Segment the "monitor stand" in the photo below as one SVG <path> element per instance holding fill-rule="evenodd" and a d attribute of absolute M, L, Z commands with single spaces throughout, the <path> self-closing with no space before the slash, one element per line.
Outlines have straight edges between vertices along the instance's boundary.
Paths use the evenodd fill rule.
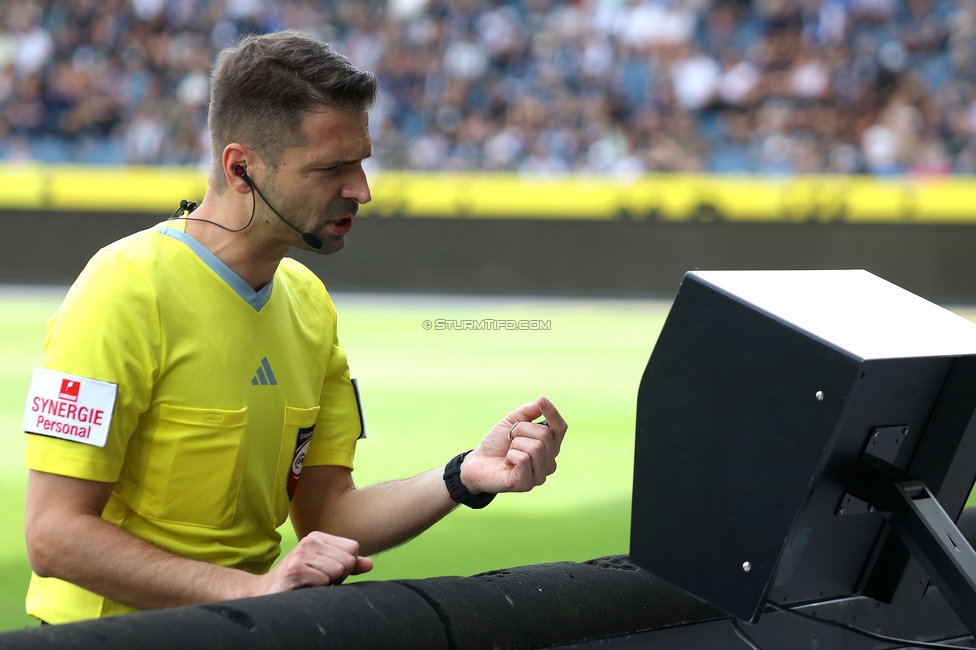
<path fill-rule="evenodd" d="M 921 565 L 970 632 L 976 634 L 976 552 L 925 484 L 873 453 L 870 444 L 856 470 L 837 515 L 846 516 L 862 511 L 877 512 L 884 517 L 895 534 Z M 889 427 L 889 444 L 896 432 L 901 427 Z M 884 437 L 884 429 L 876 432 Z"/>

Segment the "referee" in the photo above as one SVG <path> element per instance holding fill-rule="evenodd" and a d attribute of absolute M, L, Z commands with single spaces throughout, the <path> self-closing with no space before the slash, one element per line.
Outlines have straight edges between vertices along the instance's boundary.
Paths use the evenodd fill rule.
<path fill-rule="evenodd" d="M 341 249 L 360 206 L 371 198 L 362 163 L 373 152 L 366 113 L 376 98 L 376 77 L 356 68 L 326 45 L 294 32 L 248 37 L 219 55 L 212 74 L 209 123 L 212 142 L 210 186 L 199 208 L 187 204 L 171 220 L 108 245 L 93 257 L 48 325 L 43 368 L 35 370 L 25 408 L 27 489 L 26 538 L 33 573 L 27 597 L 27 612 L 52 625 L 142 610 L 274 593 L 310 586 L 335 584 L 373 567 L 369 556 L 412 538 L 461 504 L 483 508 L 497 492 L 528 491 L 551 475 L 567 424 L 546 397 L 524 404 L 496 424 L 474 450 L 415 478 L 358 489 L 351 480 L 355 447 L 364 432 L 356 387 L 336 332 L 336 310 L 322 283 L 303 266 L 285 256 L 293 246 L 329 255 Z M 289 514 L 300 542 L 270 571 L 280 551 L 279 527 Z"/>

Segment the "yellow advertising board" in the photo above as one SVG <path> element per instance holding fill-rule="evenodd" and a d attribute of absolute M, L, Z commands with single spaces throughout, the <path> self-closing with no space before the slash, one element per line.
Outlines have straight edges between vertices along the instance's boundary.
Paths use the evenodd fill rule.
<path fill-rule="evenodd" d="M 880 178 L 861 176 L 779 176 L 680 174 L 650 174 L 622 178 L 573 175 L 535 177 L 504 173 L 449 173 L 382 171 L 370 174 L 373 202 L 362 207 L 362 216 L 388 217 L 607 220 L 618 219 L 672 221 L 904 223 L 976 223 L 976 179 L 968 177 L 926 178 Z M 0 210 L 26 210 L 148 212 L 170 213 L 182 199 L 201 201 L 207 186 L 206 172 L 196 167 L 111 167 L 42 165 L 30 163 L 0 164 Z"/>

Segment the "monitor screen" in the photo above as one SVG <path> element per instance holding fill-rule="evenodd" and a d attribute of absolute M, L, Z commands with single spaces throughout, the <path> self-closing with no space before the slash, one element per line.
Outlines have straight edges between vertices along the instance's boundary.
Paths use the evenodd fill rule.
<path fill-rule="evenodd" d="M 897 589 L 924 590 L 929 582 L 879 512 L 849 493 L 852 477 L 867 453 L 882 458 L 894 468 L 924 482 L 954 521 L 959 516 L 976 477 L 976 436 L 976 324 L 864 271 L 732 271 L 687 273 L 644 373 L 638 394 L 631 543 L 633 562 L 741 620 L 757 621 L 768 599 L 784 606 L 863 594 L 888 602 Z"/>

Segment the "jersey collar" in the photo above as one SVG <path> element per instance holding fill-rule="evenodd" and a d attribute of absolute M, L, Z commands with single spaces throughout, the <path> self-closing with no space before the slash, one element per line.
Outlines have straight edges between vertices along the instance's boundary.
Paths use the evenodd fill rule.
<path fill-rule="evenodd" d="M 183 231 L 161 225 L 157 230 L 162 234 L 184 243 L 216 274 L 236 293 L 256 311 L 260 311 L 271 297 L 273 279 L 260 289 L 256 291 L 245 281 L 209 250 L 192 237 Z"/>

